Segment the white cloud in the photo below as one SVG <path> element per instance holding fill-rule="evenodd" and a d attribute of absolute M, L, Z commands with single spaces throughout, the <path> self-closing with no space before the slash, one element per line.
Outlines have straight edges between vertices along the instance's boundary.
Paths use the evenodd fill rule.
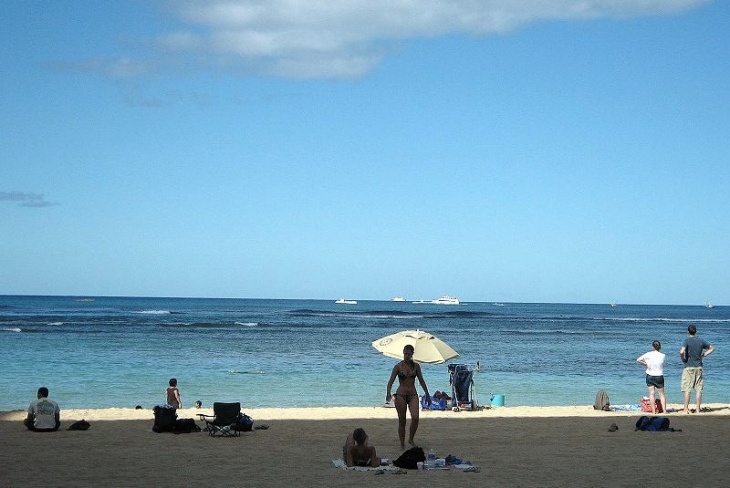
<path fill-rule="evenodd" d="M 184 23 L 185 28 L 156 37 L 154 44 L 160 50 L 181 57 L 175 61 L 243 72 L 256 72 L 281 76 L 316 78 L 348 78 L 361 76 L 373 69 L 387 52 L 390 45 L 410 39 L 434 37 L 444 35 L 487 35 L 509 31 L 534 21 L 584 19 L 669 14 L 701 5 L 710 0 L 349 0 L 168 0 L 170 12 Z M 131 60 L 120 60 L 108 72 L 128 75 L 145 70 Z"/>

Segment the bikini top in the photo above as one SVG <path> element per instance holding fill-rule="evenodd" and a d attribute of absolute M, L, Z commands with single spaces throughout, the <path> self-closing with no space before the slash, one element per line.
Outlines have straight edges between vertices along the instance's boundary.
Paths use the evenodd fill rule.
<path fill-rule="evenodd" d="M 399 379 L 406 379 L 404 378 L 411 376 L 409 377 L 416 378 L 417 376 L 417 372 L 415 368 L 413 368 L 409 374 L 406 373 L 401 370 L 399 370 L 398 375 Z"/>

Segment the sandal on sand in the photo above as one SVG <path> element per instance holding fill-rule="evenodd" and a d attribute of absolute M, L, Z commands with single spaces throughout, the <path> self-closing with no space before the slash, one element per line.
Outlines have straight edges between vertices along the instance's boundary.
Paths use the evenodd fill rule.
<path fill-rule="evenodd" d="M 269 429 L 269 425 L 267 424 L 259 424 L 254 427 L 255 430 L 265 430 Z"/>
<path fill-rule="evenodd" d="M 614 423 L 613 423 L 609 426 L 608 431 L 610 432 L 614 432 L 618 430 L 620 428 Z"/>

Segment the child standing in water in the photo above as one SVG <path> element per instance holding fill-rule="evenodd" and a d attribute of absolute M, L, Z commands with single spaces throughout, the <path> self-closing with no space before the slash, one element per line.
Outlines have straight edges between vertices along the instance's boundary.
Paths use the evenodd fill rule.
<path fill-rule="evenodd" d="M 172 406 L 178 409 L 182 407 L 181 398 L 179 390 L 177 387 L 177 382 L 176 378 L 171 378 L 169 381 L 169 386 L 166 391 L 167 400 L 167 404 Z"/>

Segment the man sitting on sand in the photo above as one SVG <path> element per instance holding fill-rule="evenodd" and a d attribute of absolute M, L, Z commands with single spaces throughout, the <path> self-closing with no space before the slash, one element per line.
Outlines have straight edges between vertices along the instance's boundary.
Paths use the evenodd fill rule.
<path fill-rule="evenodd" d="M 25 426 L 30 430 L 38 432 L 47 432 L 59 430 L 60 425 L 60 409 L 57 403 L 47 398 L 49 393 L 47 387 L 39 387 L 37 394 L 37 399 L 31 403 L 28 409 L 28 415 L 24 422 Z"/>
<path fill-rule="evenodd" d="M 442 392 L 437 390 L 433 396 L 436 400 L 439 400 L 443 398 L 445 400 L 451 400 L 451 397 L 444 391 Z"/>
<path fill-rule="evenodd" d="M 368 437 L 363 428 L 357 428 L 354 432 L 348 435 L 345 445 L 343 447 L 343 458 L 347 466 L 351 466 L 376 467 L 380 466 L 380 460 L 376 455 L 375 447 L 366 445 Z"/>

